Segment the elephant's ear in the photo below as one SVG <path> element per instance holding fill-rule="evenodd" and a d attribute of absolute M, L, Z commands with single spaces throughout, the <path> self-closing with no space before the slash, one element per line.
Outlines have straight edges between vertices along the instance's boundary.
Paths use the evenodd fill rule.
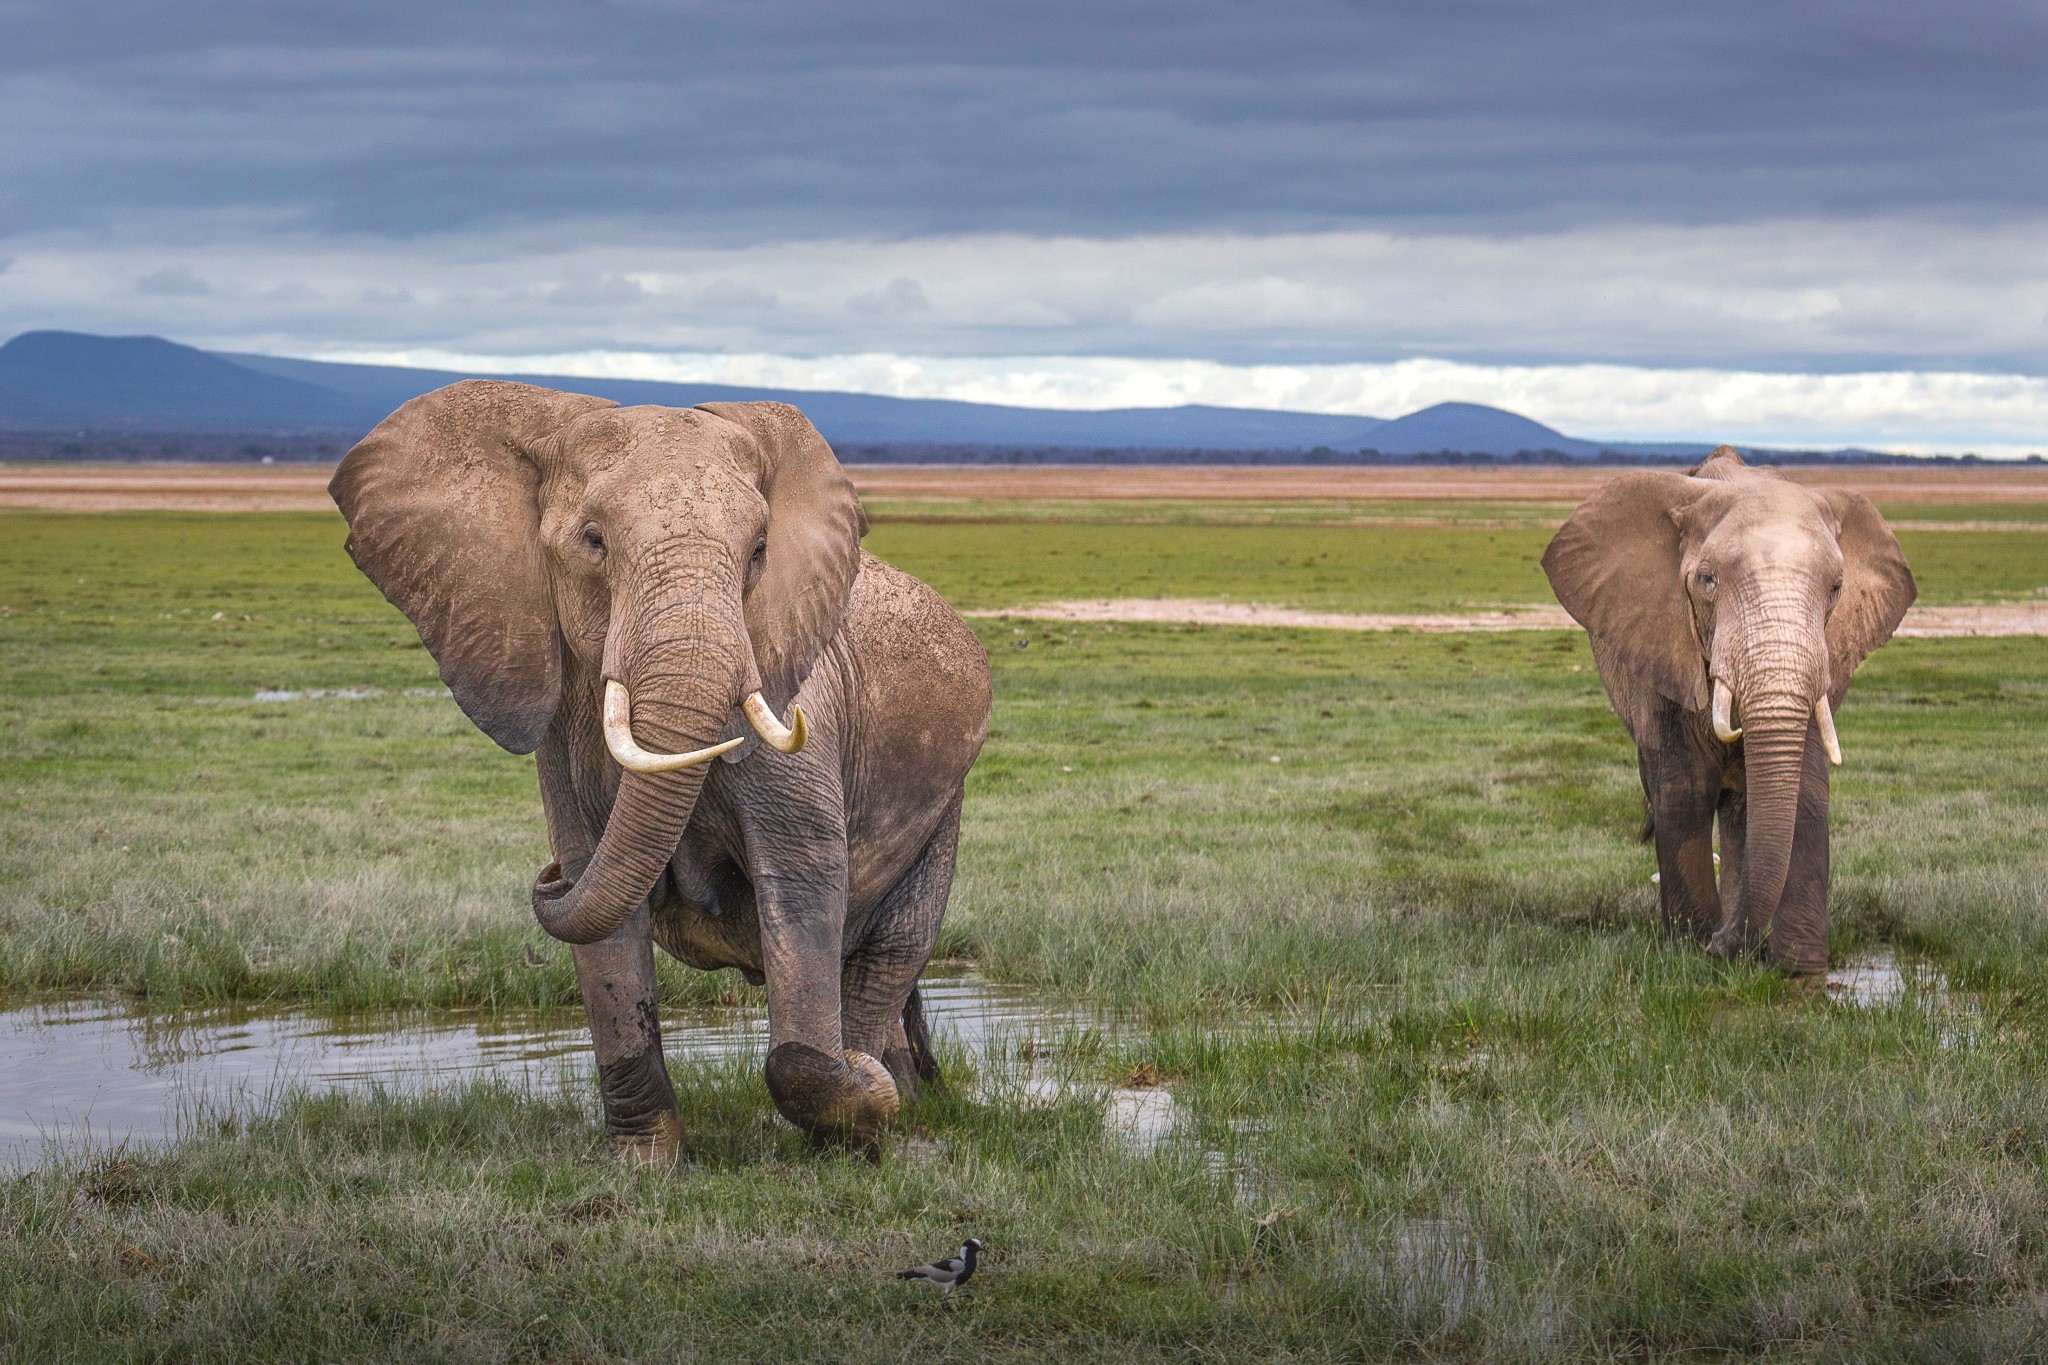
<path fill-rule="evenodd" d="M 761 402 L 702 404 L 700 408 L 745 429 L 758 452 L 760 488 L 768 504 L 767 554 L 762 574 L 746 597 L 745 615 L 765 693 L 779 709 L 793 697 L 828 641 L 839 631 L 858 566 L 865 516 L 851 482 L 822 436 L 798 409 L 785 403 Z"/>
<path fill-rule="evenodd" d="M 538 537 L 538 471 L 529 452 L 550 434 L 584 412 L 616 405 L 606 400 L 502 381 L 462 381 L 409 401 L 378 425 L 341 460 L 328 490 L 349 524 L 347 550 L 356 564 L 415 627 L 458 703 L 479 728 L 512 753 L 529 753 L 539 745 L 560 698 L 562 669 L 555 613 Z"/>
<path fill-rule="evenodd" d="M 1643 471 L 1623 474 L 1609 481 L 1574 512 L 1548 545 L 1541 563 L 1559 601 L 1573 618 L 1660 695 L 1691 709 L 1704 709 L 1708 702 L 1708 679 L 1682 578 L 1681 514 L 1713 485 L 1677 473 Z"/>
<path fill-rule="evenodd" d="M 1843 588 L 1826 628 L 1833 704 L 1839 704 L 1855 669 L 1868 654 L 1891 637 L 1917 595 L 1917 585 L 1896 538 L 1871 501 L 1859 492 L 1830 488 L 1821 493 L 1840 524 L 1839 544 L 1844 560 Z"/>

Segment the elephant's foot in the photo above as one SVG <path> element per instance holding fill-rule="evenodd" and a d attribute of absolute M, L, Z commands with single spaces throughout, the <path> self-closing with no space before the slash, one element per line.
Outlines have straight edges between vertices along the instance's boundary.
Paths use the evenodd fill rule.
<path fill-rule="evenodd" d="M 672 1113 L 662 1115 L 646 1130 L 629 1133 L 615 1132 L 608 1135 L 607 1145 L 615 1159 L 625 1166 L 666 1168 L 674 1165 L 681 1155 L 683 1144 L 680 1118 Z"/>
<path fill-rule="evenodd" d="M 1809 956 L 1804 958 L 1772 951 L 1767 955 L 1771 965 L 1798 986 L 1808 987 L 1817 983 L 1824 988 L 1826 982 L 1827 964 L 1824 952 L 1818 959 Z"/>
<path fill-rule="evenodd" d="M 886 1066 L 869 1054 L 848 1050 L 838 1059 L 803 1043 L 785 1043 L 772 1050 L 765 1067 L 765 1079 L 776 1106 L 784 1117 L 816 1138 L 874 1145 L 894 1118 L 901 1104 L 898 1089 Z"/>
<path fill-rule="evenodd" d="M 891 1047 L 884 1051 L 882 1062 L 893 1080 L 900 1100 L 905 1103 L 912 1102 L 922 1093 L 923 1085 L 917 1057 L 909 1047 Z M 935 1075 L 933 1085 L 939 1084 Z"/>

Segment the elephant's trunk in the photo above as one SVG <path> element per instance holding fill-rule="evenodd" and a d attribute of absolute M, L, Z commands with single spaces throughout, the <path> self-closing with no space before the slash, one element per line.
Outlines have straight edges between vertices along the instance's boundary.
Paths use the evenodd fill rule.
<path fill-rule="evenodd" d="M 605 652 L 605 681 L 621 683 L 629 704 L 629 737 L 649 759 L 688 755 L 709 748 L 728 724 L 752 660 L 742 628 L 698 603 L 643 615 L 630 634 L 651 642 L 639 647 L 629 645 L 615 615 L 613 633 Z M 572 882 L 558 865 L 550 865 L 535 882 L 532 904 L 541 926 L 553 937 L 576 945 L 599 941 L 617 931 L 651 889 L 675 852 L 709 771 L 701 762 L 663 770 L 657 761 L 642 771 L 624 771 L 601 839 L 588 864 Z"/>
<path fill-rule="evenodd" d="M 1792 855 L 1811 705 L 1796 698 L 1767 698 L 1746 705 L 1742 724 L 1747 815 L 1745 831 L 1742 902 L 1754 933 L 1767 939 L 1787 880 Z"/>
<path fill-rule="evenodd" d="M 1816 721 L 1816 699 L 1826 696 L 1826 661 L 1817 620 L 1807 629 L 1803 602 L 1779 602 L 1754 629 L 1741 635 L 1747 647 L 1726 662 L 1734 665 L 1744 770 L 1746 814 L 1742 901 L 1750 933 L 1768 944 L 1791 867 L 1809 733 Z"/>

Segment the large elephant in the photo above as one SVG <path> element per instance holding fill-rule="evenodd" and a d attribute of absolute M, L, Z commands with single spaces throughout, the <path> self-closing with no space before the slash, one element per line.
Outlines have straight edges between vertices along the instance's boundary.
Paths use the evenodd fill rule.
<path fill-rule="evenodd" d="M 1752 468 L 1724 445 L 1691 472 L 1633 472 L 1613 479 L 1573 514 L 1549 545 L 1541 561 L 1560 603 L 1589 633 L 1597 667 L 1613 706 L 1636 744 L 1657 850 L 1662 913 L 1667 924 L 1692 931 L 1722 955 L 1760 947 L 1772 962 L 1800 976 L 1826 971 L 1829 768 L 1842 760 L 1833 719 L 1859 662 L 1893 633 L 1917 593 L 1913 577 L 1893 535 L 1867 497 L 1847 490 L 1802 488 L 1768 468 Z M 1718 892 L 1713 859 L 1716 819 L 1722 856 Z"/>
<path fill-rule="evenodd" d="M 977 638 L 930 588 L 860 550 L 864 512 L 826 442 L 796 408 L 770 402 L 639 408 L 522 384 L 480 380 L 457 383 L 404 404 L 345 456 L 331 483 L 356 564 L 413 623 L 460 706 L 494 741 L 513 753 L 534 752 L 553 856 L 534 884 L 531 905 L 545 931 L 570 944 L 593 1037 L 610 1144 L 627 1160 L 666 1160 L 678 1150 L 680 1122 L 660 1043 L 652 944 L 700 968 L 736 967 L 766 989 L 771 1028 L 765 1080 L 780 1112 L 814 1136 L 873 1141 L 930 1064 L 914 987 L 934 943 L 953 875 L 964 779 L 986 734 L 992 696 L 987 658 Z"/>

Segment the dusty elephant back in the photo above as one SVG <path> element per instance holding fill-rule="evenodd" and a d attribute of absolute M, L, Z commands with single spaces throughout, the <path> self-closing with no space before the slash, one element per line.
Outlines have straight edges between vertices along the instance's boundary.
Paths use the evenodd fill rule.
<path fill-rule="evenodd" d="M 856 809 L 886 808 L 900 801 L 919 803 L 939 796 L 950 800 L 977 756 L 987 734 L 992 704 L 992 681 L 986 652 L 974 632 L 933 588 L 864 550 L 848 605 L 842 637 L 850 672 L 847 703 L 851 723 L 875 742 L 851 746 L 849 795 Z"/>

